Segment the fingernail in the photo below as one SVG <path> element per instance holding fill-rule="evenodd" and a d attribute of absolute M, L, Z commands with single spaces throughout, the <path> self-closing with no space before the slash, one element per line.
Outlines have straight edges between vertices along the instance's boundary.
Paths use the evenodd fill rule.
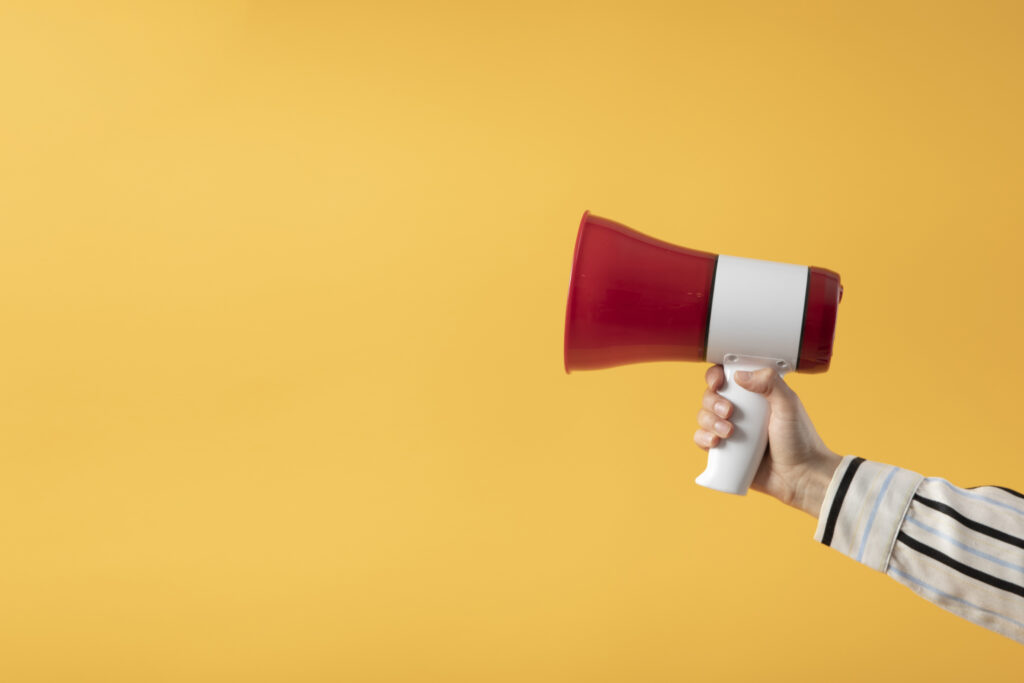
<path fill-rule="evenodd" d="M 713 437 L 710 433 L 704 432 L 700 436 L 703 445 L 710 447 L 712 446 Z"/>
<path fill-rule="evenodd" d="M 726 403 L 719 401 L 714 404 L 714 412 L 721 417 L 727 417 L 728 410 L 728 406 Z"/>
<path fill-rule="evenodd" d="M 720 436 L 724 437 L 728 436 L 729 425 L 722 421 L 716 421 L 714 425 L 714 431 Z"/>
<path fill-rule="evenodd" d="M 748 371 L 737 371 L 734 376 L 736 380 L 741 381 L 748 381 L 751 377 L 752 373 Z"/>

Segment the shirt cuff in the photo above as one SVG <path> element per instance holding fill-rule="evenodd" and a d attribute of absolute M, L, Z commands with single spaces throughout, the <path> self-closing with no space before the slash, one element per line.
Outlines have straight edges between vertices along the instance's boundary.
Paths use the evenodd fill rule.
<path fill-rule="evenodd" d="M 897 534 L 915 492 L 923 479 L 922 475 L 893 466 L 869 461 L 848 455 L 843 458 L 828 487 L 819 516 L 815 539 L 880 572 L 885 572 Z"/>

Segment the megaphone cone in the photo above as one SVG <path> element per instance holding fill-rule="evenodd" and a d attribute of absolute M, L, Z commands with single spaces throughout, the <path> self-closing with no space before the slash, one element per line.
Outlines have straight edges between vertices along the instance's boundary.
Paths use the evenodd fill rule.
<path fill-rule="evenodd" d="M 566 311 L 564 358 L 566 371 L 603 368 L 630 363 L 661 360 L 700 361 L 705 359 L 710 302 L 717 255 L 680 247 L 652 238 L 613 221 L 585 212 L 578 231 Z"/>

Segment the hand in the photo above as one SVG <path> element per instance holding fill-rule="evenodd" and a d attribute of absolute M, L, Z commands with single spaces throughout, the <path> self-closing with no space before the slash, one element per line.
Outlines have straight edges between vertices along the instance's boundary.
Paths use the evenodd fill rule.
<path fill-rule="evenodd" d="M 817 517 L 829 483 L 842 458 L 827 448 L 817 433 L 798 396 L 772 368 L 766 368 L 752 373 L 736 372 L 735 382 L 745 389 L 765 395 L 770 407 L 768 448 L 752 484 L 752 488 Z M 733 433 L 733 426 L 728 419 L 733 413 L 733 405 L 716 392 L 724 384 L 725 374 L 722 365 L 713 365 L 706 373 L 707 388 L 697 420 L 700 427 L 694 435 L 694 442 L 705 452 Z"/>

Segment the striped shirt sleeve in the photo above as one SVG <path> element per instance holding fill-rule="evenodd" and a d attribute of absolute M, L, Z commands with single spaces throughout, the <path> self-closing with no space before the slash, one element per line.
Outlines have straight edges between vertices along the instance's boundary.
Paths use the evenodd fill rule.
<path fill-rule="evenodd" d="M 1024 494 L 991 485 L 964 490 L 941 478 L 930 478 L 893 466 L 846 455 L 831 480 L 819 516 L 815 539 L 878 571 L 883 572 L 935 604 L 970 621 L 1024 644 Z"/>

